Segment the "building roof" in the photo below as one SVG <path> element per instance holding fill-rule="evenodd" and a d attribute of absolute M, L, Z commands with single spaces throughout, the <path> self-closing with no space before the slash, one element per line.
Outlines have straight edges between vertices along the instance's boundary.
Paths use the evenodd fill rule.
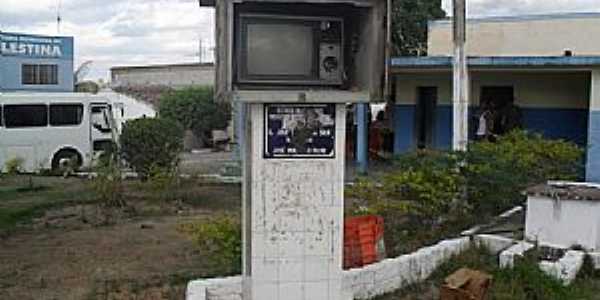
<path fill-rule="evenodd" d="M 214 63 L 184 63 L 180 64 L 158 64 L 154 65 L 134 66 L 115 66 L 110 68 L 111 71 L 128 70 L 152 69 L 163 69 L 167 68 L 188 67 L 214 67 Z"/>
<path fill-rule="evenodd" d="M 491 68 L 531 68 L 535 69 L 554 68 L 586 68 L 594 66 L 600 66 L 600 56 L 528 56 L 487 56 L 485 57 L 468 57 L 468 64 L 470 67 Z M 422 57 L 398 57 L 392 58 L 391 63 L 392 68 L 397 70 L 402 69 L 446 69 L 452 67 L 452 57 L 448 56 L 424 56 Z"/>
<path fill-rule="evenodd" d="M 566 13 L 544 14 L 521 15 L 509 16 L 496 16 L 476 18 L 470 18 L 466 21 L 471 24 L 482 23 L 505 22 L 515 22 L 538 21 L 548 20 L 567 19 L 581 19 L 600 18 L 600 13 L 596 12 L 582 12 L 578 13 Z M 428 27 L 443 26 L 449 26 L 453 23 L 451 18 L 444 18 L 446 19 L 435 20 L 429 21 Z"/>

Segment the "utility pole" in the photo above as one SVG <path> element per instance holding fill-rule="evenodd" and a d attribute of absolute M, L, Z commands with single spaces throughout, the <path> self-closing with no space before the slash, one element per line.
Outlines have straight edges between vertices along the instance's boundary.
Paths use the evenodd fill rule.
<path fill-rule="evenodd" d="M 62 20 L 61 13 L 61 0 L 59 0 L 57 1 L 56 12 L 56 20 L 57 30 L 57 34 L 60 34 L 61 24 Z"/>
<path fill-rule="evenodd" d="M 468 116 L 469 94 L 469 78 L 467 62 L 467 56 L 465 51 L 466 35 L 466 0 L 453 0 L 453 36 L 454 46 L 453 69 L 453 150 L 458 151 L 466 151 L 468 144 Z"/>

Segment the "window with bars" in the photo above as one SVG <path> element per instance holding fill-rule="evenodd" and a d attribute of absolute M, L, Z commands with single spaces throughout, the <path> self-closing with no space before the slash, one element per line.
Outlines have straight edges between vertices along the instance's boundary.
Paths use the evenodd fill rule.
<path fill-rule="evenodd" d="M 58 66 L 54 64 L 22 64 L 22 84 L 35 85 L 58 85 Z"/>

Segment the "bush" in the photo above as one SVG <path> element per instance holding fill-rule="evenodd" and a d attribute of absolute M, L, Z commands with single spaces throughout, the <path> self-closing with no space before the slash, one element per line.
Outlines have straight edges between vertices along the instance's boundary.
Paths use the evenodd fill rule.
<path fill-rule="evenodd" d="M 96 176 L 92 182 L 92 188 L 95 193 L 103 205 L 107 207 L 125 207 L 126 203 L 123 196 L 122 176 L 120 167 L 118 166 L 117 159 L 110 157 L 105 157 L 101 159 L 96 167 Z"/>
<path fill-rule="evenodd" d="M 219 130 L 224 129 L 228 126 L 231 115 L 231 108 L 229 103 L 220 102 L 214 101 L 214 92 L 212 87 L 194 87 L 181 90 L 176 90 L 170 91 L 161 95 L 158 110 L 161 117 L 173 120 L 179 123 L 184 129 L 188 129 L 193 131 L 195 135 L 202 139 L 205 144 L 210 143 L 212 130 Z"/>
<path fill-rule="evenodd" d="M 194 242 L 197 244 L 204 255 L 211 258 L 211 263 L 222 270 L 227 274 L 220 275 L 227 275 L 238 274 L 241 272 L 242 236 L 241 232 L 242 228 L 239 217 L 231 215 L 225 214 L 213 217 L 210 220 L 199 223 L 191 223 L 180 225 L 179 230 L 184 233 L 190 235 Z"/>
<path fill-rule="evenodd" d="M 23 171 L 24 159 L 20 157 L 16 157 L 6 161 L 5 166 L 6 173 L 10 175 L 15 175 L 20 173 Z"/>
<path fill-rule="evenodd" d="M 179 155 L 183 147 L 183 134 L 181 129 L 178 124 L 170 120 L 159 118 L 143 118 L 129 121 L 124 125 L 122 134 L 120 138 L 121 148 L 123 158 L 132 166 L 134 170 L 140 174 L 142 178 L 146 178 L 151 174 L 152 170 L 158 168 L 162 170 L 175 170 L 179 161 Z"/>
<path fill-rule="evenodd" d="M 434 242 L 445 234 L 455 234 L 477 222 L 520 204 L 524 201 L 523 190 L 530 186 L 550 180 L 577 180 L 581 174 L 583 153 L 575 144 L 561 141 L 543 139 L 540 135 L 529 134 L 522 131 L 516 131 L 498 139 L 496 143 L 484 142 L 476 142 L 471 144 L 468 152 L 464 153 L 444 151 L 420 151 L 403 155 L 394 160 L 394 170 L 375 178 L 363 178 L 358 180 L 355 185 L 347 189 L 347 195 L 356 203 L 351 214 L 378 214 L 385 218 L 386 244 L 391 253 L 399 254 L 412 249 L 409 244 L 415 241 L 427 243 Z"/>
<path fill-rule="evenodd" d="M 468 198 L 478 212 L 497 213 L 512 206 L 520 204 L 524 199 L 523 190 L 532 185 L 543 183 L 549 180 L 576 180 L 581 178 L 583 169 L 583 150 L 573 143 L 557 140 L 544 139 L 540 134 L 532 134 L 522 131 L 515 131 L 501 137 L 494 143 L 484 141 L 471 144 L 465 158 L 466 164 L 463 171 L 468 183 Z"/>
<path fill-rule="evenodd" d="M 458 167 L 457 156 L 439 152 L 416 152 L 402 157 L 397 160 L 395 170 L 387 173 L 375 180 L 367 179 L 359 179 L 356 184 L 348 190 L 349 196 L 362 202 L 362 209 L 367 208 L 367 213 L 381 214 L 390 209 L 403 213 L 407 213 L 426 218 L 432 218 L 451 209 L 452 200 L 461 197 L 461 188 L 465 183 Z"/>
<path fill-rule="evenodd" d="M 495 142 L 473 142 L 467 152 L 418 151 L 398 157 L 395 162 L 396 169 L 371 182 L 362 182 L 348 191 L 360 199 L 367 200 L 370 204 L 379 203 L 383 200 L 387 202 L 403 202 L 406 210 L 424 217 L 431 217 L 446 212 L 468 209 L 478 213 L 494 214 L 519 204 L 525 199 L 521 191 L 532 185 L 543 183 L 549 180 L 576 180 L 581 177 L 583 166 L 583 151 L 573 143 L 557 140 L 548 140 L 537 134 L 532 134 L 522 131 L 515 131 L 501 137 Z"/>

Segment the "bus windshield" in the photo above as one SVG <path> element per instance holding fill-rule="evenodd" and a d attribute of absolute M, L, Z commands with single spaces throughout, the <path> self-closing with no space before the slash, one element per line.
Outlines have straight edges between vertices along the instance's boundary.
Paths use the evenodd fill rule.
<path fill-rule="evenodd" d="M 107 133 L 111 132 L 110 111 L 110 107 L 106 105 L 102 106 L 92 106 L 92 126 L 99 131 L 103 133 Z"/>

